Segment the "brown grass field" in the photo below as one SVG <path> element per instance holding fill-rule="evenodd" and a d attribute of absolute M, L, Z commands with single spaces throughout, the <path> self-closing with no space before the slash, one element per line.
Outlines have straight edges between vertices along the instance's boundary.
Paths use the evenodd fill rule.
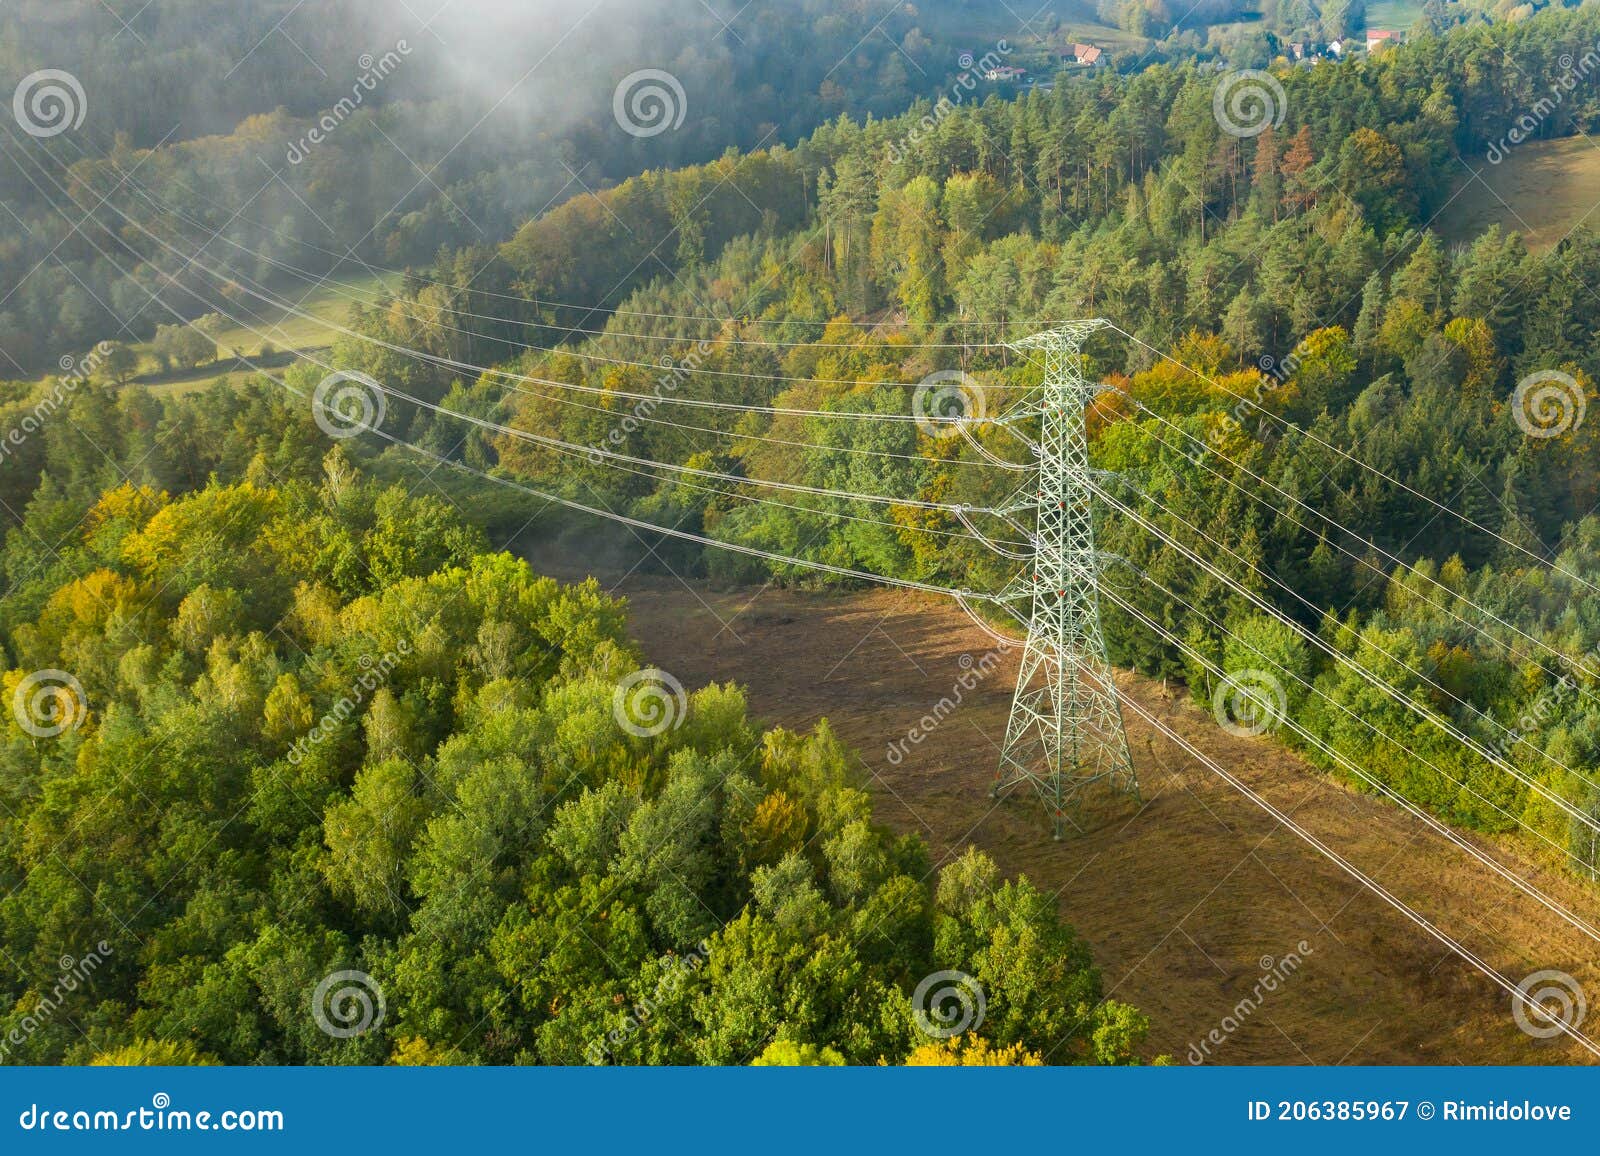
<path fill-rule="evenodd" d="M 1056 893 L 1064 916 L 1090 941 L 1108 992 L 1141 1008 L 1152 1019 L 1154 1046 L 1179 1062 L 1256 986 L 1264 962 L 1309 945 L 1300 969 L 1217 1047 L 1206 1062 L 1235 1064 L 1582 1063 L 1590 1056 L 1565 1038 L 1534 1040 L 1515 1027 L 1507 994 L 1130 712 L 1128 729 L 1145 801 L 1098 813 L 1083 832 L 1053 843 L 1042 805 L 1021 794 L 994 804 L 986 794 L 1007 717 L 1016 657 L 1008 657 L 929 737 L 892 766 L 887 748 L 955 687 L 967 655 L 975 669 L 993 645 L 953 604 L 905 592 L 809 593 L 774 589 L 727 591 L 637 574 L 613 587 L 629 600 L 633 630 L 647 657 L 691 687 L 729 679 L 746 687 L 755 716 L 800 730 L 825 717 L 860 755 L 881 822 L 923 835 L 940 862 L 976 844 L 1002 867 Z M 1127 694 L 1514 982 L 1541 968 L 1560 968 L 1596 991 L 1595 943 L 1396 807 L 1347 788 L 1268 739 L 1240 739 L 1223 731 L 1177 687 L 1119 675 Z M 1593 914 L 1595 893 L 1537 863 L 1517 844 L 1477 842 L 1572 910 Z M 569 579 L 584 573 L 533 549 L 533 566 Z"/>
<path fill-rule="evenodd" d="M 1468 243 L 1491 225 L 1498 224 L 1507 232 L 1520 232 L 1530 250 L 1541 251 L 1552 247 L 1580 224 L 1600 230 L 1600 139 L 1578 136 L 1558 140 L 1528 142 L 1511 148 L 1497 166 L 1477 157 L 1470 162 L 1470 172 L 1464 169 L 1451 199 L 1434 224 L 1444 239 L 1452 243 Z"/>

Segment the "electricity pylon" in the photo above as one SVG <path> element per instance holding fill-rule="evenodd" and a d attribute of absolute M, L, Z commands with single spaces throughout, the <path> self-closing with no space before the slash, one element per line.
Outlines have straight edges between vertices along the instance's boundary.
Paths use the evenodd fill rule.
<path fill-rule="evenodd" d="M 996 420 L 1011 424 L 1037 416 L 1041 424 L 1036 493 L 1019 499 L 1013 509 L 1036 509 L 1035 553 L 1031 574 L 1024 574 L 1006 597 L 1031 600 L 1029 629 L 992 797 L 1023 783 L 1033 785 L 1051 811 L 1057 840 L 1088 786 L 1101 781 L 1138 799 L 1139 792 L 1100 622 L 1097 591 L 1104 557 L 1096 551 L 1084 408 L 1104 388 L 1084 379 L 1080 357 L 1082 343 L 1103 321 L 1081 319 L 1018 341 L 1011 348 L 1044 356 L 1044 383 Z"/>

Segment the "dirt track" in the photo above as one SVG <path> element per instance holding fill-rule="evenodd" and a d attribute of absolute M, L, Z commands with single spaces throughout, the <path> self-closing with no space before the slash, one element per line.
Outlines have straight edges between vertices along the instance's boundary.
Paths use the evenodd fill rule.
<path fill-rule="evenodd" d="M 897 766 L 887 751 L 995 647 L 953 604 L 904 592 L 808 593 L 778 590 L 719 592 L 667 578 L 633 576 L 615 587 L 629 599 L 634 633 L 650 659 L 691 687 L 729 679 L 746 687 L 753 714 L 801 730 L 825 716 L 860 754 L 883 822 L 924 835 L 938 860 L 977 844 L 1008 873 L 1022 872 L 1059 896 L 1064 916 L 1090 941 L 1110 992 L 1144 1010 L 1154 1023 L 1154 1043 L 1181 1063 L 1272 967 L 1307 943 L 1301 966 L 1212 1051 L 1207 1063 L 1561 1063 L 1593 1059 L 1565 1037 L 1535 1041 L 1515 1027 L 1508 995 L 1130 711 L 1127 725 L 1145 802 L 1096 816 L 1089 830 L 1054 843 L 1040 803 L 1020 794 L 996 805 L 987 795 L 1010 702 L 1015 656 L 1006 657 L 923 742 L 905 744 Z M 1181 694 L 1146 680 L 1122 676 L 1123 692 L 1513 981 L 1541 968 L 1561 968 L 1598 994 L 1595 943 L 1396 807 L 1346 788 L 1267 740 L 1233 738 Z M 1586 919 L 1595 913 L 1595 898 L 1507 845 L 1478 844 Z M 535 552 L 535 567 L 568 578 L 581 576 Z"/>

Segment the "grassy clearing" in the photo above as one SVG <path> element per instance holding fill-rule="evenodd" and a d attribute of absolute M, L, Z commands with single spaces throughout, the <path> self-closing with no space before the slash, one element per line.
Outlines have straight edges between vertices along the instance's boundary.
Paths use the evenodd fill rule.
<path fill-rule="evenodd" d="M 1380 29 L 1406 31 L 1421 16 L 1423 5 L 1415 0 L 1377 0 L 1366 5 L 1366 28 L 1371 29 Z"/>
<path fill-rule="evenodd" d="M 236 349 L 252 358 L 260 353 L 263 340 L 257 332 L 266 333 L 265 340 L 278 350 L 301 351 L 325 347 L 331 344 L 336 334 L 336 327 L 346 323 L 353 305 L 358 302 L 369 303 L 377 298 L 385 288 L 398 284 L 398 277 L 368 276 L 331 282 L 306 296 L 289 288 L 276 293 L 278 297 L 295 304 L 295 308 L 312 316 L 308 318 L 297 316 L 291 310 L 273 310 L 250 298 L 243 302 L 261 322 L 253 321 L 249 328 L 231 326 L 218 333 L 218 347 L 226 354 Z"/>
<path fill-rule="evenodd" d="M 1540 251 L 1554 246 L 1580 223 L 1600 229 L 1600 147 L 1581 136 L 1552 141 L 1531 142 L 1512 148 L 1498 166 L 1475 158 L 1471 175 L 1463 173 L 1452 200 L 1434 225 L 1449 243 L 1468 243 L 1492 225 L 1522 234 L 1530 250 Z"/>
<path fill-rule="evenodd" d="M 308 294 L 300 287 L 286 287 L 273 293 L 294 307 L 275 310 L 248 296 L 226 306 L 228 312 L 246 321 L 248 325 L 228 325 L 215 334 L 220 361 L 191 369 L 161 370 L 147 343 L 132 346 L 142 359 L 138 383 L 157 393 L 184 394 L 200 389 L 217 379 L 242 380 L 254 371 L 240 359 L 245 358 L 269 368 L 291 363 L 295 355 L 330 347 L 356 303 L 370 303 L 399 280 L 394 276 L 371 275 L 331 282 Z"/>

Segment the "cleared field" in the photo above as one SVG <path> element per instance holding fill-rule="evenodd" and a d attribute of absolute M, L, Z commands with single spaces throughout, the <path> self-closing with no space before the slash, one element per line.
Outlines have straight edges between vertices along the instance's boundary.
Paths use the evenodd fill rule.
<path fill-rule="evenodd" d="M 1413 0 L 1379 0 L 1366 5 L 1366 28 L 1405 31 L 1422 15 L 1423 5 Z"/>
<path fill-rule="evenodd" d="M 939 863 L 976 844 L 1009 873 L 1021 872 L 1057 896 L 1063 913 L 1092 945 L 1107 991 L 1150 1014 L 1155 1046 L 1183 1064 L 1214 1028 L 1224 1035 L 1200 1060 L 1221 1064 L 1578 1063 L 1589 1056 L 1563 1039 L 1534 1040 L 1516 1028 L 1506 994 L 1130 712 L 1127 726 L 1146 801 L 1095 816 L 1085 831 L 1054 844 L 1040 803 L 1020 795 L 994 803 L 986 795 L 1007 718 L 1016 656 L 1006 657 L 923 742 L 903 743 L 904 757 L 894 764 L 886 750 L 912 730 L 994 646 L 959 610 L 940 600 L 901 593 L 813 594 L 771 589 L 729 592 L 634 574 L 617 588 L 629 599 L 632 628 L 648 657 L 691 687 L 730 679 L 747 687 L 754 715 L 791 728 L 808 729 L 824 716 L 860 754 L 881 822 L 923 835 Z M 1143 678 L 1123 677 L 1122 689 L 1135 701 L 1514 981 L 1542 968 L 1560 968 L 1591 986 L 1600 980 L 1591 942 L 1399 809 L 1345 787 L 1271 742 L 1231 737 L 1176 692 Z M 1518 846 L 1477 842 L 1579 914 L 1593 913 L 1594 893 L 1534 862 Z M 1293 952 L 1302 958 L 1295 974 L 1251 1012 L 1237 1012 L 1264 974 Z M 588 568 L 534 546 L 527 552 L 536 569 L 576 578 Z"/>
<path fill-rule="evenodd" d="M 1530 250 L 1539 251 L 1552 247 L 1580 224 L 1600 229 L 1600 142 L 1579 136 L 1552 141 L 1531 142 L 1511 147 L 1498 165 L 1477 157 L 1471 162 L 1472 172 L 1463 174 L 1449 203 L 1434 225 L 1447 242 L 1468 243 L 1493 224 L 1521 234 Z"/>
<path fill-rule="evenodd" d="M 388 286 L 398 283 L 398 277 L 369 275 L 330 282 L 307 294 L 304 285 L 285 286 L 272 292 L 293 308 L 272 308 L 249 296 L 227 306 L 227 311 L 247 324 L 226 326 L 215 333 L 220 361 L 193 369 L 160 371 L 147 342 L 133 347 L 142 359 L 140 383 L 159 393 L 187 393 L 203 387 L 222 376 L 231 379 L 246 377 L 253 371 L 237 361 L 237 354 L 255 361 L 262 360 L 263 345 L 275 351 L 265 359 L 272 365 L 285 364 L 295 354 L 329 347 L 337 335 L 337 327 L 346 324 L 354 304 L 374 302 Z"/>
<path fill-rule="evenodd" d="M 1152 44 L 1150 40 L 1115 27 L 1097 23 L 1074 22 L 1063 24 L 1058 35 L 1053 38 L 1057 50 L 1079 42 L 1092 44 L 1103 48 L 1115 58 L 1126 54 L 1143 52 Z"/>
<path fill-rule="evenodd" d="M 250 326 L 230 327 L 219 332 L 217 338 L 219 347 L 225 354 L 237 348 L 250 357 L 260 353 L 262 340 L 253 330 L 265 332 L 271 345 L 280 350 L 299 351 L 326 347 L 333 342 L 336 326 L 345 324 L 355 303 L 371 303 L 389 286 L 397 284 L 400 278 L 368 275 L 331 282 L 308 295 L 302 286 L 278 290 L 275 295 L 293 304 L 296 309 L 312 315 L 313 319 L 296 316 L 292 310 L 274 310 L 249 297 L 245 303 L 260 322 L 252 320 Z M 242 316 L 239 310 L 229 311 Z"/>

